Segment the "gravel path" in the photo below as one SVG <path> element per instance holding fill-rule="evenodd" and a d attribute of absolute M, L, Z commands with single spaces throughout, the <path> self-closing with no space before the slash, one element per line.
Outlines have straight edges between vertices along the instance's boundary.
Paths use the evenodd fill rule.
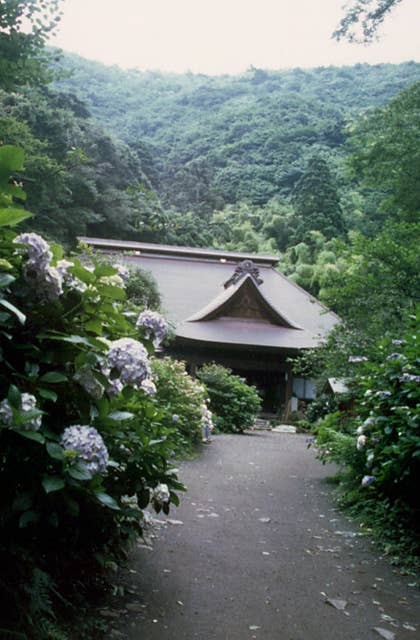
<path fill-rule="evenodd" d="M 359 535 L 357 527 L 335 510 L 329 486 L 322 480 L 332 471 L 315 460 L 313 450 L 307 450 L 304 436 L 256 431 L 248 436 L 217 436 L 197 459 L 181 464 L 180 475 L 189 488 L 179 509 L 172 510 L 167 524 L 161 524 L 152 548 L 139 546 L 123 579 L 128 590 L 123 602 L 109 614 L 114 628 L 109 637 L 130 640 L 376 640 L 380 637 L 413 640 L 420 639 L 420 597 L 409 576 L 400 576 L 375 550 L 370 542 Z"/>

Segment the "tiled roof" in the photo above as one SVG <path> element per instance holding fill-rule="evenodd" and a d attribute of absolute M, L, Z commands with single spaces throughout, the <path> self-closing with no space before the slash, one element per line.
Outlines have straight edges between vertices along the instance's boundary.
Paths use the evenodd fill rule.
<path fill-rule="evenodd" d="M 163 310 L 176 329 L 176 335 L 185 340 L 224 344 L 249 345 L 282 349 L 298 349 L 314 347 L 339 322 L 339 318 L 325 307 L 311 295 L 273 268 L 279 259 L 275 256 L 263 256 L 211 250 L 90 238 L 80 238 L 84 243 L 107 253 L 118 254 L 118 261 L 132 266 L 136 265 L 152 273 L 158 284 L 163 303 Z M 231 278 L 238 263 L 246 259 L 257 265 L 262 283 L 258 285 L 258 290 L 264 300 L 285 321 L 283 326 L 260 319 L 246 319 L 218 316 L 210 320 L 206 319 L 209 312 L 217 310 L 237 287 L 236 283 L 225 289 L 225 283 Z"/>

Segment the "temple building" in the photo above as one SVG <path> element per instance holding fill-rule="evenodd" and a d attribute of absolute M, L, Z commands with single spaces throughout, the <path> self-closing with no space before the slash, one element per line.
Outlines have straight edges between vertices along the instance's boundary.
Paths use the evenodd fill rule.
<path fill-rule="evenodd" d="M 79 240 L 97 251 L 115 257 L 115 261 L 133 268 L 139 267 L 151 273 L 157 282 L 162 299 L 162 311 L 174 328 L 175 338 L 166 350 L 170 355 L 186 361 L 192 374 L 203 363 L 216 362 L 228 367 L 259 388 L 263 397 L 263 411 L 280 414 L 295 407 L 297 399 L 313 399 L 314 393 L 312 381 L 294 377 L 292 371 L 292 359 L 304 350 L 317 347 L 339 321 L 338 317 L 307 292 L 276 270 L 279 257 L 125 241 L 83 237 Z"/>

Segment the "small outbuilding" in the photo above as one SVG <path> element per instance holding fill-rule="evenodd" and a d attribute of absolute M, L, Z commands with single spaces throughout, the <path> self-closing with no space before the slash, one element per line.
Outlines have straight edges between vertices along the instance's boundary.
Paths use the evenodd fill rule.
<path fill-rule="evenodd" d="M 304 350 L 317 347 L 340 319 L 316 299 L 277 270 L 278 256 L 251 254 L 96 238 L 83 237 L 79 240 L 97 251 L 115 257 L 115 261 L 133 268 L 138 267 L 150 272 L 156 280 L 162 297 L 163 311 L 174 327 L 175 337 L 167 351 L 172 355 L 187 362 L 192 373 L 201 365 L 208 362 L 216 362 L 228 367 L 261 390 L 263 398 L 263 411 L 270 413 L 278 413 L 287 408 L 293 396 L 309 400 L 314 396 L 312 383 L 299 378 L 293 379 L 292 360 Z"/>

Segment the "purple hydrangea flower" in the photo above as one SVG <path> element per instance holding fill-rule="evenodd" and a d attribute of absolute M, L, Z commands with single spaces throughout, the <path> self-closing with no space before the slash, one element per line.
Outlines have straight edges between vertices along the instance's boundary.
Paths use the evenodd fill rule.
<path fill-rule="evenodd" d="M 391 392 L 386 390 L 380 390 L 375 393 L 375 396 L 381 399 L 381 400 L 384 399 L 388 398 L 391 396 Z"/>
<path fill-rule="evenodd" d="M 50 246 L 40 235 L 33 233 L 25 233 L 19 235 L 14 239 L 14 243 L 25 245 L 25 249 L 17 249 L 17 253 L 22 253 L 28 258 L 23 270 L 25 278 L 34 285 L 34 292 L 40 296 L 53 301 L 63 294 L 62 286 L 63 282 L 63 278 L 58 269 L 50 265 L 52 254 L 50 250 Z"/>
<path fill-rule="evenodd" d="M 420 376 L 407 373 L 405 373 L 399 378 L 399 382 L 403 382 L 401 383 L 408 382 L 420 382 Z"/>
<path fill-rule="evenodd" d="M 403 358 L 404 360 L 405 358 L 406 357 L 402 354 L 396 352 L 391 354 L 386 358 L 387 361 L 391 361 Z"/>
<path fill-rule="evenodd" d="M 366 475 L 362 478 L 361 485 L 364 487 L 368 486 L 372 484 L 376 481 L 376 477 L 372 475 Z"/>
<path fill-rule="evenodd" d="M 146 336 L 148 339 L 153 334 L 153 345 L 156 347 L 164 340 L 168 332 L 168 325 L 166 321 L 159 313 L 149 310 L 145 310 L 139 314 L 136 324 L 136 328 L 145 330 Z"/>
<path fill-rule="evenodd" d="M 0 404 L 0 422 L 8 426 L 13 426 L 13 412 L 8 400 L 4 399 Z M 21 406 L 20 410 L 21 414 L 29 413 L 31 411 L 36 408 L 37 402 L 35 396 L 27 393 L 21 393 Z M 33 418 L 19 425 L 20 429 L 28 431 L 37 431 L 40 429 L 42 422 L 42 415 Z"/>
<path fill-rule="evenodd" d="M 172 416 L 172 422 L 176 423 L 177 422 L 179 421 L 179 415 L 175 414 L 173 415 Z"/>
<path fill-rule="evenodd" d="M 122 338 L 111 343 L 111 346 L 107 355 L 106 362 L 103 372 L 107 375 L 113 371 L 118 374 L 110 379 L 111 384 L 119 386 L 122 384 L 123 386 L 130 385 L 137 389 L 141 388 L 141 384 L 146 378 L 150 377 L 150 368 L 147 351 L 141 343 L 131 338 Z"/>
<path fill-rule="evenodd" d="M 394 339 L 393 341 L 392 339 L 392 345 L 395 346 L 400 346 L 405 344 L 405 340 L 398 339 Z"/>
<path fill-rule="evenodd" d="M 365 356 L 355 356 L 351 355 L 350 357 L 349 355 L 348 362 L 351 363 L 356 363 L 368 361 L 368 358 Z"/>
<path fill-rule="evenodd" d="M 50 245 L 39 235 L 35 233 L 24 233 L 19 235 L 14 239 L 14 243 L 22 245 L 25 245 L 25 249 L 19 248 L 15 252 L 24 254 L 27 258 L 27 265 L 30 269 L 34 268 L 39 269 L 48 265 L 52 258 L 52 253 L 50 249 Z"/>
<path fill-rule="evenodd" d="M 101 436 L 95 428 L 85 425 L 74 425 L 66 428 L 63 433 L 60 441 L 62 446 L 66 450 L 76 451 L 79 459 L 86 467 L 92 475 L 101 474 L 105 474 L 109 460 L 109 455 L 104 442 Z"/>

